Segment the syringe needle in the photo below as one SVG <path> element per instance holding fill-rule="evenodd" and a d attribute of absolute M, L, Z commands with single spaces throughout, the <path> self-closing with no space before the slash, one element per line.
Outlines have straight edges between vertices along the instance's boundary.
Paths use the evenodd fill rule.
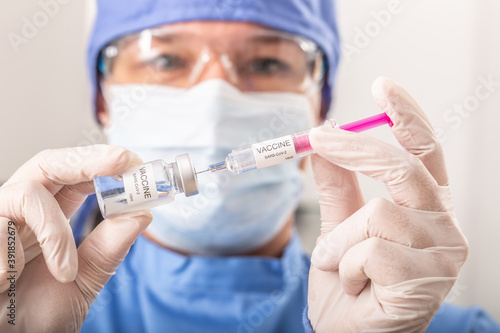
<path fill-rule="evenodd" d="M 222 170 L 226 170 L 227 168 L 225 161 L 223 161 L 218 163 L 210 165 L 207 169 L 202 171 L 196 172 L 196 174 L 199 174 L 207 172 L 214 173 Z"/>

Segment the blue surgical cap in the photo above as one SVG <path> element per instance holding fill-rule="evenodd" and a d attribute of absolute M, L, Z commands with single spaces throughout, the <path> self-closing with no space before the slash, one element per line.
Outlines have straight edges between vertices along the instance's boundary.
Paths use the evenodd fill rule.
<path fill-rule="evenodd" d="M 110 42 L 119 37 L 149 28 L 172 23 L 203 20 L 251 22 L 306 37 L 319 45 L 326 57 L 328 66 L 328 75 L 325 88 L 323 92 L 323 99 L 330 99 L 330 93 L 339 59 L 339 41 L 336 20 L 334 0 L 136 0 L 132 1 L 120 0 L 97 0 L 97 15 L 90 41 L 88 52 L 88 64 L 93 96 L 95 100 L 98 85 L 97 78 L 97 63 L 100 50 Z"/>

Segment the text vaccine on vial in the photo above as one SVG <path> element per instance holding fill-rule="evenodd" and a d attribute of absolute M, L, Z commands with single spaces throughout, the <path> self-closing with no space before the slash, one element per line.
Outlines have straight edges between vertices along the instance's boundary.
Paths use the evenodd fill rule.
<path fill-rule="evenodd" d="M 94 184 L 97 198 L 102 215 L 106 218 L 115 215 L 154 207 L 172 202 L 176 194 L 180 193 L 184 193 L 187 197 L 198 194 L 199 190 L 196 173 L 188 153 L 176 157 L 175 162 L 171 163 L 167 163 L 161 160 L 152 161 L 129 169 L 121 175 L 106 177 L 98 177 L 94 178 Z"/>

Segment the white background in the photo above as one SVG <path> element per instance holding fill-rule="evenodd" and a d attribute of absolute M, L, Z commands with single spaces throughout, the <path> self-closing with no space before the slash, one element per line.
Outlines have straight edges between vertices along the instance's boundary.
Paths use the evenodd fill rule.
<path fill-rule="evenodd" d="M 500 153 L 500 86 L 495 87 L 491 95 L 460 117 L 460 123 L 444 118 L 454 106 L 473 101 L 480 77 L 500 82 L 500 2 L 493 0 L 441 0 L 401 1 L 375 0 L 339 0 L 338 5 L 340 28 L 343 43 L 356 53 L 345 53 L 337 78 L 336 90 L 335 117 L 341 124 L 379 112 L 371 97 L 370 85 L 377 76 L 382 75 L 393 78 L 410 91 L 442 135 L 457 215 L 470 244 L 470 255 L 459 280 L 448 299 L 458 304 L 480 304 L 500 321 L 500 219 L 499 215 Z M 85 45 L 94 12 L 94 4 L 90 1 L 67 1 L 54 16 L 15 51 L 8 38 L 10 32 L 21 36 L 24 16 L 32 22 L 41 8 L 36 0 L 3 1 L 0 7 L 0 113 L 1 134 L 0 153 L 0 181 L 5 180 L 25 161 L 42 149 L 80 145 L 99 140 L 91 113 L 85 63 Z M 387 194 L 383 187 L 362 177 L 367 199 Z M 398 10 L 380 24 L 373 13 L 391 9 L 392 2 Z M 377 129 L 370 134 L 392 142 L 389 130 Z M 316 224 L 312 223 L 306 226 L 314 237 L 318 231 Z M 307 194 L 305 207 L 314 198 L 314 194 Z M 369 36 L 362 40 L 360 30 Z"/>

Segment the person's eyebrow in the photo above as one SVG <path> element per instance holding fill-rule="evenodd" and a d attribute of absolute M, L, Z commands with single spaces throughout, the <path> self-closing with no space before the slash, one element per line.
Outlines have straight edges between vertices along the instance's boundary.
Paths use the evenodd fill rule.
<path fill-rule="evenodd" d="M 170 34 L 166 35 L 153 35 L 152 38 L 153 40 L 157 40 L 163 42 L 173 42 L 184 39 L 183 38 L 183 37 L 187 39 L 188 36 L 184 34 L 185 35 L 179 34 Z"/>
<path fill-rule="evenodd" d="M 283 38 L 276 36 L 256 36 L 249 39 L 248 42 L 255 44 L 270 45 L 270 46 L 287 45 L 292 46 L 296 44 L 293 41 Z"/>
<path fill-rule="evenodd" d="M 277 44 L 283 42 L 287 42 L 287 40 L 280 37 L 274 36 L 256 36 L 249 39 L 252 41 L 263 43 L 272 44 Z"/>

